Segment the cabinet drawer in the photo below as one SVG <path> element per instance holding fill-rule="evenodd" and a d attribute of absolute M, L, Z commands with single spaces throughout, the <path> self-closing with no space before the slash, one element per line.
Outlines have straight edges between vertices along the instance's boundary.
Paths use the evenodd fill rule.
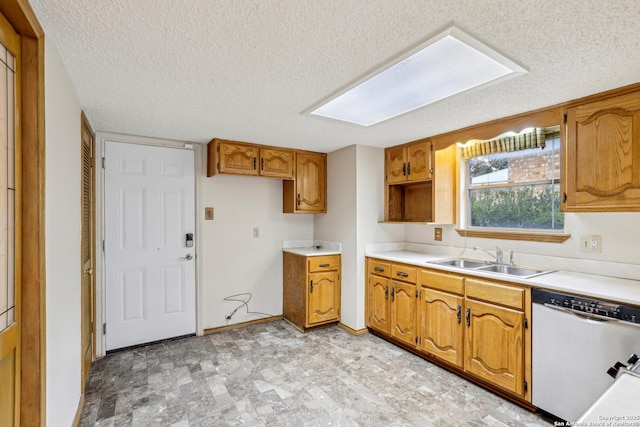
<path fill-rule="evenodd" d="M 391 269 L 391 277 L 394 279 L 416 284 L 417 279 L 417 268 L 399 264 L 392 264 Z"/>
<path fill-rule="evenodd" d="M 420 282 L 421 286 L 457 294 L 464 295 L 464 278 L 456 275 L 444 273 L 422 270 Z"/>
<path fill-rule="evenodd" d="M 466 280 L 466 297 L 497 304 L 522 310 L 524 309 L 524 305 L 525 289 L 506 285 L 468 278 Z"/>
<path fill-rule="evenodd" d="M 368 271 L 369 274 L 373 274 L 384 277 L 390 277 L 391 271 L 391 266 L 389 263 L 385 263 L 380 261 L 369 259 L 368 266 L 369 270 Z"/>
<path fill-rule="evenodd" d="M 316 272 L 338 270 L 340 265 L 340 255 L 329 255 L 327 256 L 314 256 L 308 258 L 308 262 L 309 272 Z"/>

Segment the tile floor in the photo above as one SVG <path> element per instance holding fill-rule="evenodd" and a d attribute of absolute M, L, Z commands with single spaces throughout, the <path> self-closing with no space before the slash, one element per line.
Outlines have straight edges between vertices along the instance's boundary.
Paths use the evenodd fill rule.
<path fill-rule="evenodd" d="M 80 426 L 172 426 L 176 427 L 217 426 L 483 426 L 549 426 L 546 420 L 371 334 L 356 337 L 335 326 L 302 334 L 282 320 L 200 337 L 187 338 L 114 353 L 95 362 L 89 377 Z"/>

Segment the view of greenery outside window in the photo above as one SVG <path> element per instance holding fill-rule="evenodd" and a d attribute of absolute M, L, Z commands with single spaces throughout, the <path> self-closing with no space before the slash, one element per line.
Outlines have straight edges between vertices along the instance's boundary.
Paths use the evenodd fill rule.
<path fill-rule="evenodd" d="M 519 151 L 492 154 L 468 159 L 468 226 L 473 227 L 521 229 L 546 231 L 553 230 L 563 230 L 564 218 L 560 208 L 560 139 L 557 134 L 546 139 L 544 148 L 535 148 Z"/>

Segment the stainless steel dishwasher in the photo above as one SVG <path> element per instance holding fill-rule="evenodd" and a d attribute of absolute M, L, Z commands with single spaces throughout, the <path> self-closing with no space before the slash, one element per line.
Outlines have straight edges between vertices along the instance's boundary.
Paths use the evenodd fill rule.
<path fill-rule="evenodd" d="M 624 360 L 631 354 L 640 352 L 640 308 L 600 300 L 537 289 L 532 289 L 532 403 L 537 407 L 566 421 L 574 422 L 604 393 L 614 380 L 606 371 L 617 361 Z"/>

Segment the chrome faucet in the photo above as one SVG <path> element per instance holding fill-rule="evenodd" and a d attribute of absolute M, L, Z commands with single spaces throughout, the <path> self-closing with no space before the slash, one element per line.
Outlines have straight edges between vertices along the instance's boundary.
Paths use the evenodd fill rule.
<path fill-rule="evenodd" d="M 503 263 L 503 252 L 500 248 L 496 246 L 496 253 L 495 255 L 488 251 L 488 250 L 478 247 L 474 246 L 472 250 L 479 250 L 484 252 L 494 258 L 496 263 L 501 264 Z"/>
<path fill-rule="evenodd" d="M 514 266 L 515 266 L 514 257 L 514 252 L 515 251 L 511 250 L 509 252 L 510 261 L 509 259 L 509 265 Z"/>

